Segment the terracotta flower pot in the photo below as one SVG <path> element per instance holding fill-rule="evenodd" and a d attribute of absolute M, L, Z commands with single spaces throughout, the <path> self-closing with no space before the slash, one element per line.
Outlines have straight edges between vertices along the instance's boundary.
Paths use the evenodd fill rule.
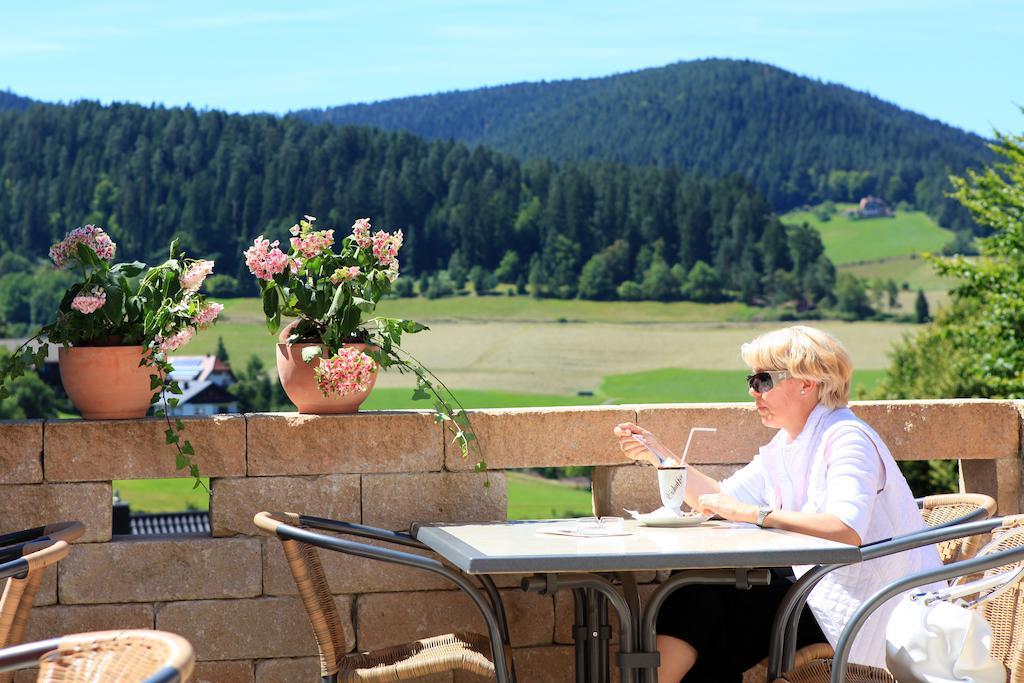
<path fill-rule="evenodd" d="M 379 370 L 378 365 L 365 391 L 358 392 L 340 397 L 326 397 L 321 393 L 314 376 L 314 369 L 319 365 L 320 359 L 316 359 L 309 365 L 302 360 L 302 349 L 318 345 L 310 343 L 297 343 L 290 345 L 281 342 L 277 346 L 277 367 L 280 380 L 285 392 L 301 414 L 340 414 L 356 412 L 369 395 L 375 383 Z M 346 344 L 345 346 L 363 351 L 368 344 Z"/>
<path fill-rule="evenodd" d="M 131 419 L 144 417 L 148 411 L 154 391 L 150 389 L 150 377 L 152 370 L 147 366 L 139 366 L 143 352 L 143 346 L 94 346 L 59 348 L 59 366 L 63 387 L 84 419 Z"/>
<path fill-rule="evenodd" d="M 309 365 L 302 360 L 302 349 L 319 345 L 315 343 L 294 343 L 290 345 L 286 343 L 294 328 L 300 323 L 296 320 L 287 325 L 280 331 L 276 357 L 278 373 L 282 386 L 289 399 L 302 414 L 341 414 L 357 412 L 372 390 L 379 372 L 379 365 L 375 363 L 375 370 L 365 391 L 358 392 L 341 397 L 334 396 L 325 397 L 317 385 L 314 372 L 320 361 L 318 357 Z M 356 343 L 343 345 L 362 351 L 366 349 L 367 344 Z"/>

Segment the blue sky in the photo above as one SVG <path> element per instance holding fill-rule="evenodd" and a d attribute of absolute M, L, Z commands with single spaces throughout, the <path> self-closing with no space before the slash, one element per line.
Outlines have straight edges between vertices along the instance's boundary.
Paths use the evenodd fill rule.
<path fill-rule="evenodd" d="M 637 0 L 614 2 L 591 0 L 532 1 L 444 0 L 353 2 L 248 0 L 244 2 L 111 0 L 104 2 L 55 0 L 51 2 L 8 2 L 0 15 L 0 88 L 42 100 L 96 99 L 197 106 L 241 112 L 276 112 L 515 82 L 599 76 L 705 57 L 747 58 L 771 63 L 798 73 L 867 91 L 901 106 L 988 136 L 994 127 L 1007 132 L 1024 131 L 1024 118 L 1017 104 L 1024 104 L 1024 3 L 1017 0 L 759 0 Z"/>

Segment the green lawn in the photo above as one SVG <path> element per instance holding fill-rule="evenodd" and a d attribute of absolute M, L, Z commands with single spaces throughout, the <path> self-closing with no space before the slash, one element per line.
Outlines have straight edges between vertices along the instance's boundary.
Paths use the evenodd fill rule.
<path fill-rule="evenodd" d="M 741 402 L 750 400 L 745 383 L 745 372 L 726 370 L 703 370 L 667 368 L 651 371 L 607 376 L 601 386 L 600 393 L 616 403 L 676 403 L 699 402 Z M 885 375 L 885 370 L 857 370 L 854 375 L 850 394 L 856 398 L 857 392 L 872 389 Z"/>
<path fill-rule="evenodd" d="M 113 482 L 113 489 L 118 492 L 122 501 L 129 503 L 133 512 L 175 512 L 187 509 L 209 510 L 209 497 L 203 488 L 193 489 L 193 480 L 189 478 L 169 478 L 167 479 L 135 480 L 117 480 Z M 203 481 L 209 486 L 209 480 L 205 477 Z M 173 457 L 169 450 L 167 458 Z"/>
<path fill-rule="evenodd" d="M 592 515 L 591 493 L 588 489 L 578 488 L 567 484 L 509 471 L 507 475 L 508 506 L 507 519 L 537 519 L 579 517 Z"/>
<path fill-rule="evenodd" d="M 810 211 L 791 211 L 781 217 L 784 223 L 796 225 L 806 222 L 821 233 L 827 256 L 837 265 L 868 261 L 876 261 L 892 257 L 938 251 L 953 238 L 953 233 L 940 227 L 931 217 L 920 211 L 898 211 L 893 218 L 854 219 L 844 215 L 844 211 L 855 206 L 851 204 L 838 204 L 836 213 L 826 222 L 821 221 Z"/>

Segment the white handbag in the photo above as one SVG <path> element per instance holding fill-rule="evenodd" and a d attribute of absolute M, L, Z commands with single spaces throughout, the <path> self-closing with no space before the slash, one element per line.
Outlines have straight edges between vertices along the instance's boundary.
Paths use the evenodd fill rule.
<path fill-rule="evenodd" d="M 1005 683 L 1008 675 L 1004 665 L 990 654 L 992 634 L 990 624 L 972 607 L 995 596 L 1013 584 L 1021 570 L 994 575 L 968 584 L 931 592 L 915 592 L 903 597 L 893 612 L 886 628 L 886 666 L 899 683 Z M 975 594 L 982 596 L 968 602 L 963 601 L 963 597 Z"/>

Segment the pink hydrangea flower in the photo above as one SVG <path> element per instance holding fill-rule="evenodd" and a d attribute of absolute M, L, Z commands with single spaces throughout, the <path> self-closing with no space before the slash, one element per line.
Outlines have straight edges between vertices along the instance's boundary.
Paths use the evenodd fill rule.
<path fill-rule="evenodd" d="M 324 250 L 329 248 L 334 242 L 333 230 L 309 232 L 300 236 L 295 236 L 290 239 L 291 247 L 302 255 L 306 259 L 311 258 Z"/>
<path fill-rule="evenodd" d="M 370 235 L 371 226 L 369 218 L 362 218 L 355 221 L 352 227 L 352 233 L 357 245 L 361 248 L 368 248 L 373 244 L 373 240 Z"/>
<path fill-rule="evenodd" d="M 330 278 L 331 283 L 335 285 L 357 278 L 361 273 L 361 269 L 357 266 L 353 266 L 346 268 L 339 268 L 334 271 Z"/>
<path fill-rule="evenodd" d="M 261 235 L 255 239 L 253 245 L 244 252 L 246 264 L 252 273 L 257 277 L 264 280 L 272 280 L 274 275 L 281 273 L 289 266 L 289 257 L 279 249 L 279 241 L 270 242 Z"/>
<path fill-rule="evenodd" d="M 399 275 L 399 262 L 397 258 L 391 261 L 386 270 L 385 273 L 390 282 L 395 282 Z"/>
<path fill-rule="evenodd" d="M 343 397 L 357 392 L 366 391 L 377 369 L 373 360 L 363 352 L 353 347 L 344 347 L 332 358 L 321 358 L 314 372 L 315 379 L 322 394 L 326 397 Z"/>
<path fill-rule="evenodd" d="M 94 312 L 106 304 L 106 293 L 101 287 L 94 287 L 89 294 L 80 294 L 74 298 L 71 304 L 71 308 L 82 313 L 87 315 Z"/>
<path fill-rule="evenodd" d="M 207 260 L 200 260 L 191 265 L 184 273 L 179 276 L 179 283 L 182 289 L 186 292 L 192 293 L 197 292 L 201 285 L 208 275 L 212 273 L 214 266 L 214 262 Z"/>
<path fill-rule="evenodd" d="M 373 235 L 372 242 L 372 251 L 374 256 L 382 266 L 387 266 L 395 259 L 404 239 L 402 231 L 398 230 L 395 234 L 390 234 L 383 231 L 379 231 Z"/>
<path fill-rule="evenodd" d="M 165 353 L 174 351 L 183 346 L 191 340 L 195 333 L 192 328 L 186 328 L 166 338 L 159 334 L 156 335 L 154 344 L 159 351 Z"/>
<path fill-rule="evenodd" d="M 91 248 L 99 258 L 109 261 L 113 260 L 116 250 L 116 245 L 102 229 L 91 224 L 72 230 L 64 240 L 51 246 L 48 254 L 59 270 L 65 266 L 69 258 L 76 257 L 77 246 L 80 242 Z"/>
<path fill-rule="evenodd" d="M 211 325 L 218 317 L 224 307 L 222 304 L 214 302 L 208 302 L 205 306 L 196 313 L 191 321 L 200 329 L 205 329 Z"/>

